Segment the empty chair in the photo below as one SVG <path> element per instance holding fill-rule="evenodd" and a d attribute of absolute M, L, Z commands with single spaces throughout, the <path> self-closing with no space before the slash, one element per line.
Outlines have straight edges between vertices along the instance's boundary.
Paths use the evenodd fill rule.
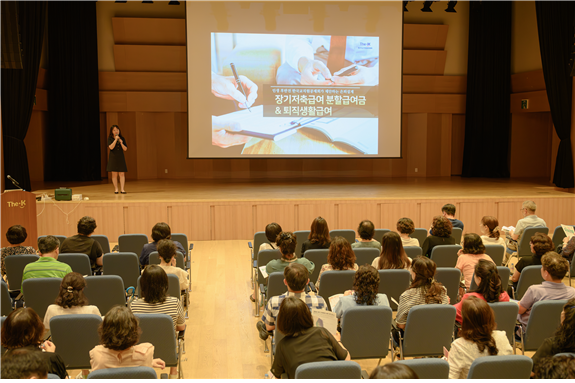
<path fill-rule="evenodd" d="M 379 276 L 380 276 L 379 293 L 386 294 L 389 300 L 390 306 L 393 310 L 397 310 L 397 304 L 390 298 L 392 298 L 399 302 L 399 298 L 402 293 L 409 288 L 410 282 L 410 274 L 408 270 L 402 269 L 387 269 L 385 270 L 378 270 Z"/>
<path fill-rule="evenodd" d="M 3 281 L 1 281 L 1 298 L 0 296 L 1 304 L 1 311 L 0 315 L 4 317 L 4 316 L 8 316 L 13 310 L 12 301 L 9 293 L 7 284 Z"/>
<path fill-rule="evenodd" d="M 373 238 L 377 241 L 381 243 L 384 234 L 391 231 L 392 230 L 386 229 L 375 229 L 375 233 Z"/>
<path fill-rule="evenodd" d="M 563 307 L 568 300 L 543 300 L 535 303 L 532 307 L 529 317 L 525 333 L 521 332 L 521 344 L 522 354 L 526 351 L 536 351 L 546 338 L 552 337 L 555 331 L 560 324 L 560 318 Z"/>
<path fill-rule="evenodd" d="M 168 288 L 168 295 L 176 298 L 180 299 L 181 292 L 179 284 L 179 280 L 177 276 L 173 274 L 167 274 L 169 287 Z M 140 285 L 141 276 L 139 276 L 137 280 L 137 286 L 138 296 L 142 297 L 141 296 L 141 292 Z"/>
<path fill-rule="evenodd" d="M 100 244 L 101 247 L 104 254 L 106 253 L 110 253 L 111 252 L 110 243 L 108 237 L 105 235 L 98 235 L 92 234 L 91 237 L 93 239 Z"/>
<path fill-rule="evenodd" d="M 73 272 L 77 272 L 84 276 L 88 276 L 92 275 L 92 271 L 90 259 L 88 255 L 80 253 L 67 253 L 63 254 L 59 254 L 58 261 L 68 264 L 72 269 Z"/>
<path fill-rule="evenodd" d="M 181 254 L 180 251 L 176 251 L 176 267 L 178 267 L 186 271 L 184 259 L 184 255 Z M 158 265 L 161 263 L 160 259 L 159 254 L 157 251 L 153 251 L 155 252 L 150 253 L 149 260 L 149 264 L 151 265 L 155 264 Z"/>
<path fill-rule="evenodd" d="M 541 272 L 542 265 L 531 265 L 524 268 L 521 273 L 518 281 L 517 288 L 513 288 L 513 299 L 517 300 L 521 300 L 521 299 L 527 290 L 531 285 L 540 284 L 544 281 Z"/>
<path fill-rule="evenodd" d="M 330 232 L 330 236 L 332 239 L 337 236 L 340 236 L 344 238 L 351 244 L 355 242 L 355 231 L 353 230 L 345 229 L 341 229 L 339 230 L 331 230 Z"/>
<path fill-rule="evenodd" d="M 485 254 L 489 255 L 497 266 L 501 266 L 502 265 L 505 252 L 505 247 L 501 245 L 493 244 L 488 244 L 486 245 L 485 246 Z"/>
<path fill-rule="evenodd" d="M 284 276 L 283 272 L 275 272 L 269 275 L 268 280 L 266 291 L 266 295 L 267 299 L 272 298 L 270 297 L 278 296 L 287 292 L 287 287 L 284 283 Z"/>
<path fill-rule="evenodd" d="M 375 248 L 357 248 L 353 249 L 355 254 L 356 258 L 356 263 L 359 267 L 365 264 L 371 265 L 375 258 L 379 257 L 380 253 L 379 249 Z"/>
<path fill-rule="evenodd" d="M 103 255 L 103 261 L 104 275 L 117 275 L 121 277 L 124 284 L 124 288 L 133 287 L 135 288 L 137 284 L 137 280 L 140 275 L 140 270 L 138 256 L 134 253 L 129 252 L 129 253 L 120 252 L 118 253 L 109 253 Z"/>
<path fill-rule="evenodd" d="M 413 233 L 409 235 L 411 238 L 415 238 L 418 239 L 420 246 L 422 246 L 424 242 L 428 235 L 428 230 L 423 228 L 415 228 Z"/>
<path fill-rule="evenodd" d="M 405 329 L 404 336 L 399 338 L 400 358 L 422 356 L 439 356 L 443 355 L 443 347 L 449 348 L 452 342 L 456 311 L 455 307 L 448 305 L 432 304 L 415 306 L 411 308 L 408 315 Z M 394 353 L 392 353 L 392 362 L 395 357 Z"/>
<path fill-rule="evenodd" d="M 145 244 L 149 243 L 147 235 L 143 234 L 124 234 L 119 236 L 118 241 L 119 248 L 119 252 L 130 252 L 135 254 L 139 257 Z"/>
<path fill-rule="evenodd" d="M 139 320 L 139 325 L 142 330 L 139 343 L 149 342 L 154 345 L 154 358 L 161 358 L 165 363 L 166 367 L 173 367 L 178 366 L 178 379 L 184 379 L 180 362 L 182 357 L 179 357 L 181 344 L 175 337 L 172 318 L 166 314 L 134 314 Z"/>
<path fill-rule="evenodd" d="M 532 369 L 533 363 L 531 358 L 521 355 L 495 355 L 493 356 L 486 356 L 477 358 L 472 364 L 467 375 L 467 379 L 529 379 Z"/>
<path fill-rule="evenodd" d="M 339 271 L 330 270 L 323 273 L 318 293 L 318 295 L 322 296 L 326 302 L 329 310 L 332 310 L 329 300 L 329 297 L 344 292 L 353 288 L 353 286 L 355 271 L 351 270 L 337 270 Z"/>
<path fill-rule="evenodd" d="M 10 291 L 20 291 L 22 283 L 23 272 L 26 265 L 33 262 L 37 261 L 39 259 L 39 255 L 27 254 L 23 255 L 11 255 L 4 258 L 6 273 L 8 279 L 9 287 L 8 285 Z"/>
<path fill-rule="evenodd" d="M 552 239 L 554 246 L 556 250 L 558 246 L 563 243 L 563 238 L 565 238 L 565 232 L 562 227 L 561 225 L 555 227 L 552 237 Z"/>
<path fill-rule="evenodd" d="M 498 273 L 500 277 L 502 286 L 501 285 L 502 292 L 507 291 L 507 289 L 509 282 L 510 274 L 510 270 L 508 267 L 502 266 L 497 266 Z M 470 287 L 469 291 L 473 291 L 477 289 L 477 285 L 474 278 L 472 278 Z"/>
<path fill-rule="evenodd" d="M 98 276 L 92 276 L 86 277 L 86 286 L 84 290 L 84 293 L 90 305 L 97 306 L 102 315 L 106 315 L 111 308 L 117 305 L 125 306 L 126 302 L 126 298 L 124 286 L 122 278 L 116 275 L 102 275 Z"/>
<path fill-rule="evenodd" d="M 455 267 L 457 262 L 458 255 L 458 251 L 463 248 L 459 245 L 439 245 L 432 248 L 431 259 L 435 262 L 437 267 Z"/>
<path fill-rule="evenodd" d="M 361 379 L 361 368 L 358 363 L 351 361 L 341 361 L 329 361 L 305 363 L 296 368 L 295 379 Z"/>
<path fill-rule="evenodd" d="M 90 379 L 157 379 L 157 375 L 155 371 L 152 367 L 142 366 L 136 367 L 130 367 L 118 368 L 102 369 L 94 371 L 89 374 L 87 378 Z"/>
<path fill-rule="evenodd" d="M 255 301 L 254 316 L 259 316 L 259 299 L 258 288 L 260 284 L 265 284 L 266 280 L 260 269 L 263 265 L 264 268 L 272 259 L 281 259 L 281 253 L 279 249 L 273 250 L 263 250 L 258 252 L 256 265 L 258 278 L 257 279 L 257 283 L 254 284 L 254 291 Z"/>
<path fill-rule="evenodd" d="M 458 244 L 461 242 L 462 235 L 462 231 L 464 231 L 460 228 L 454 227 L 452 229 L 452 236 L 455 240 L 455 243 Z"/>
<path fill-rule="evenodd" d="M 450 299 L 450 304 L 453 305 L 458 302 L 458 295 L 461 276 L 460 270 L 455 268 L 449 267 L 438 267 L 436 270 L 435 279 L 439 282 L 443 284 L 447 290 L 447 294 Z"/>
<path fill-rule="evenodd" d="M 404 249 L 406 253 L 407 256 L 412 259 L 418 256 L 422 255 L 422 248 L 418 246 L 406 246 L 408 247 L 404 247 Z"/>
<path fill-rule="evenodd" d="M 311 231 L 309 230 L 301 230 L 299 231 L 294 231 L 294 235 L 296 236 L 296 243 L 297 241 L 296 249 L 295 253 L 298 258 L 302 256 L 302 244 L 307 240 L 309 235 Z"/>
<path fill-rule="evenodd" d="M 497 325 L 497 330 L 505 331 L 509 341 L 512 346 L 514 346 L 514 352 L 515 350 L 515 343 L 514 338 L 515 326 L 517 321 L 518 309 L 519 308 L 517 304 L 513 302 L 497 302 L 493 303 L 488 303 L 492 309 L 494 313 L 495 317 L 495 321 Z"/>
<path fill-rule="evenodd" d="M 449 364 L 446 360 L 440 359 L 431 358 L 427 359 L 420 359 L 398 360 L 393 363 L 400 363 L 408 366 L 418 375 L 419 379 L 449 379 Z"/>
<path fill-rule="evenodd" d="M 189 250 L 188 239 L 186 234 L 180 233 L 172 233 L 171 236 L 171 240 L 179 242 L 186 251 L 188 251 Z"/>
<path fill-rule="evenodd" d="M 313 273 L 311 273 L 309 277 L 311 282 L 316 283 L 320 272 L 323 265 L 328 263 L 327 258 L 330 249 L 312 249 L 306 251 L 304 257 L 315 264 Z"/>
<path fill-rule="evenodd" d="M 59 240 L 60 245 L 62 245 L 63 241 L 68 237 L 61 235 L 52 235 L 55 237 Z M 38 241 L 41 238 L 46 237 L 46 235 L 43 235 L 38 237 Z"/>
<path fill-rule="evenodd" d="M 257 267 L 257 257 L 260 245 L 268 240 L 266 239 L 265 232 L 261 231 L 255 233 L 254 238 L 253 245 L 252 242 L 248 242 L 248 246 L 251 250 L 251 258 L 250 265 L 252 284 L 255 279 L 255 275 L 253 275 L 257 273 L 256 265 Z"/>
<path fill-rule="evenodd" d="M 62 279 L 60 278 L 32 278 L 24 281 L 23 284 L 23 290 L 25 302 L 25 306 L 33 308 L 40 318 L 43 319 L 49 305 L 53 304 L 58 296 Z"/>
<path fill-rule="evenodd" d="M 540 227 L 530 227 L 525 229 L 521 235 L 520 240 L 518 244 L 517 257 L 530 256 L 532 255 L 530 246 L 530 242 L 531 238 L 534 234 L 538 232 L 543 234 L 548 235 L 549 231 L 549 227 L 538 226 Z"/>
<path fill-rule="evenodd" d="M 74 315 L 62 315 L 54 317 L 50 320 L 50 329 L 53 343 L 57 345 L 58 353 L 66 363 L 68 369 L 89 369 L 91 368 L 89 351 L 99 344 L 98 327 L 103 320 L 100 316 L 93 314 L 76 314 Z"/>

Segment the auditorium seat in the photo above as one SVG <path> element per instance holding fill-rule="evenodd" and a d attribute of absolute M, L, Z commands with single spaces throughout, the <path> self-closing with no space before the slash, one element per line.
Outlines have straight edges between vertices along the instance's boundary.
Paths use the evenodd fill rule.
<path fill-rule="evenodd" d="M 485 356 L 475 359 L 470 368 L 466 379 L 529 379 L 532 371 L 533 363 L 531 358 L 521 355 L 494 355 L 492 356 Z"/>
<path fill-rule="evenodd" d="M 320 272 L 323 265 L 328 263 L 327 258 L 330 249 L 310 249 L 305 252 L 305 258 L 314 263 L 315 267 L 313 272 L 309 276 L 311 282 L 316 283 Z"/>
<path fill-rule="evenodd" d="M 405 269 L 387 269 L 385 270 L 378 270 L 380 278 L 379 288 L 378 293 L 386 294 L 388 298 L 390 306 L 393 310 L 397 310 L 397 305 L 391 298 L 395 299 L 398 303 L 401 294 L 409 288 L 411 275 L 409 271 Z"/>
<path fill-rule="evenodd" d="M 459 269 L 452 267 L 437 267 L 436 272 L 435 278 L 438 282 L 442 283 L 447 290 L 447 294 L 450 299 L 450 304 L 453 305 L 458 302 L 458 296 L 461 277 L 461 272 Z"/>
<path fill-rule="evenodd" d="M 58 257 L 58 261 L 68 264 L 72 269 L 73 272 L 77 272 L 84 276 L 88 276 L 92 275 L 91 261 L 88 255 L 80 253 L 61 253 Z"/>
<path fill-rule="evenodd" d="M 561 312 L 563 311 L 563 307 L 567 302 L 567 300 L 542 300 L 533 304 L 526 328 L 525 333 L 521 332 L 521 348 L 523 356 L 526 351 L 536 351 L 541 345 L 546 338 L 552 337 L 556 330 L 560 325 Z"/>
<path fill-rule="evenodd" d="M 101 314 L 105 316 L 112 307 L 116 305 L 126 305 L 126 292 L 122 278 L 117 275 L 98 275 L 96 276 L 90 276 L 85 278 L 86 282 L 84 293 L 90 305 L 97 306 Z"/>
<path fill-rule="evenodd" d="M 455 267 L 457 262 L 458 256 L 458 251 L 463 248 L 459 245 L 440 245 L 433 247 L 430 258 L 435 262 L 437 267 Z"/>
<path fill-rule="evenodd" d="M 118 253 L 108 253 L 103 255 L 103 263 L 104 275 L 117 275 L 121 277 L 125 288 L 133 287 L 136 288 L 137 284 L 137 280 L 140 275 L 140 270 L 138 257 L 135 253 L 127 252 L 120 252 Z"/>
<path fill-rule="evenodd" d="M 333 241 L 333 237 L 340 236 L 344 238 L 351 244 L 355 242 L 355 232 L 354 230 L 344 229 L 340 229 L 338 230 L 331 230 L 329 234 L 330 234 L 330 237 Z"/>
<path fill-rule="evenodd" d="M 40 318 L 43 319 L 49 305 L 54 303 L 59 294 L 62 278 L 32 278 L 24 281 L 23 284 L 23 289 L 25 306 L 33 308 Z"/>
<path fill-rule="evenodd" d="M 62 315 L 54 317 L 50 320 L 50 329 L 53 343 L 57 346 L 57 352 L 65 362 L 68 370 L 75 369 L 91 369 L 89 352 L 96 346 L 100 344 L 98 332 L 98 327 L 102 321 L 101 316 L 93 314 L 75 314 L 73 315 Z"/>
<path fill-rule="evenodd" d="M 544 280 L 541 274 L 542 265 L 531 265 L 526 267 L 521 271 L 516 290 L 512 285 L 512 298 L 516 300 L 521 300 L 523 296 L 527 290 L 531 285 L 541 284 Z"/>

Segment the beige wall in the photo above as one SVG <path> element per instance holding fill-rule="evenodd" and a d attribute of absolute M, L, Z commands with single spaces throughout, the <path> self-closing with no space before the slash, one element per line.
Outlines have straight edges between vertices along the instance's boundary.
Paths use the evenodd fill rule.
<path fill-rule="evenodd" d="M 534 1 L 514 1 L 512 5 L 512 46 L 511 69 L 512 74 L 537 70 L 542 68 L 540 53 L 536 14 Z"/>

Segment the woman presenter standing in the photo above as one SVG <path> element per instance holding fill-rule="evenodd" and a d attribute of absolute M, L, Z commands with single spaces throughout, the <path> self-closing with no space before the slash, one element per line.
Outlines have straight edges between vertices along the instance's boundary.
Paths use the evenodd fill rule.
<path fill-rule="evenodd" d="M 121 194 L 127 194 L 124 190 L 125 180 L 125 173 L 127 169 L 124 155 L 124 151 L 127 151 L 127 146 L 124 138 L 121 134 L 118 125 L 111 125 L 108 141 L 108 146 L 110 150 L 109 159 L 107 167 L 107 172 L 112 172 L 112 180 L 115 190 L 114 194 L 118 194 L 118 190 L 117 179 L 119 174 Z"/>

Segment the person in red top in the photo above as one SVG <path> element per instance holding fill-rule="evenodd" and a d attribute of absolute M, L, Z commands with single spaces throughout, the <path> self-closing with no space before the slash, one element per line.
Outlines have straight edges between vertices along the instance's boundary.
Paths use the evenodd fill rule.
<path fill-rule="evenodd" d="M 501 279 L 498 273 L 496 265 L 492 262 L 487 260 L 481 259 L 475 266 L 475 281 L 478 286 L 476 290 L 468 292 L 462 297 L 461 301 L 454 305 L 456 309 L 456 322 L 461 323 L 462 321 L 462 304 L 464 300 L 471 296 L 477 297 L 489 303 L 498 302 L 508 302 L 510 298 L 506 291 L 502 291 L 502 286 Z"/>

